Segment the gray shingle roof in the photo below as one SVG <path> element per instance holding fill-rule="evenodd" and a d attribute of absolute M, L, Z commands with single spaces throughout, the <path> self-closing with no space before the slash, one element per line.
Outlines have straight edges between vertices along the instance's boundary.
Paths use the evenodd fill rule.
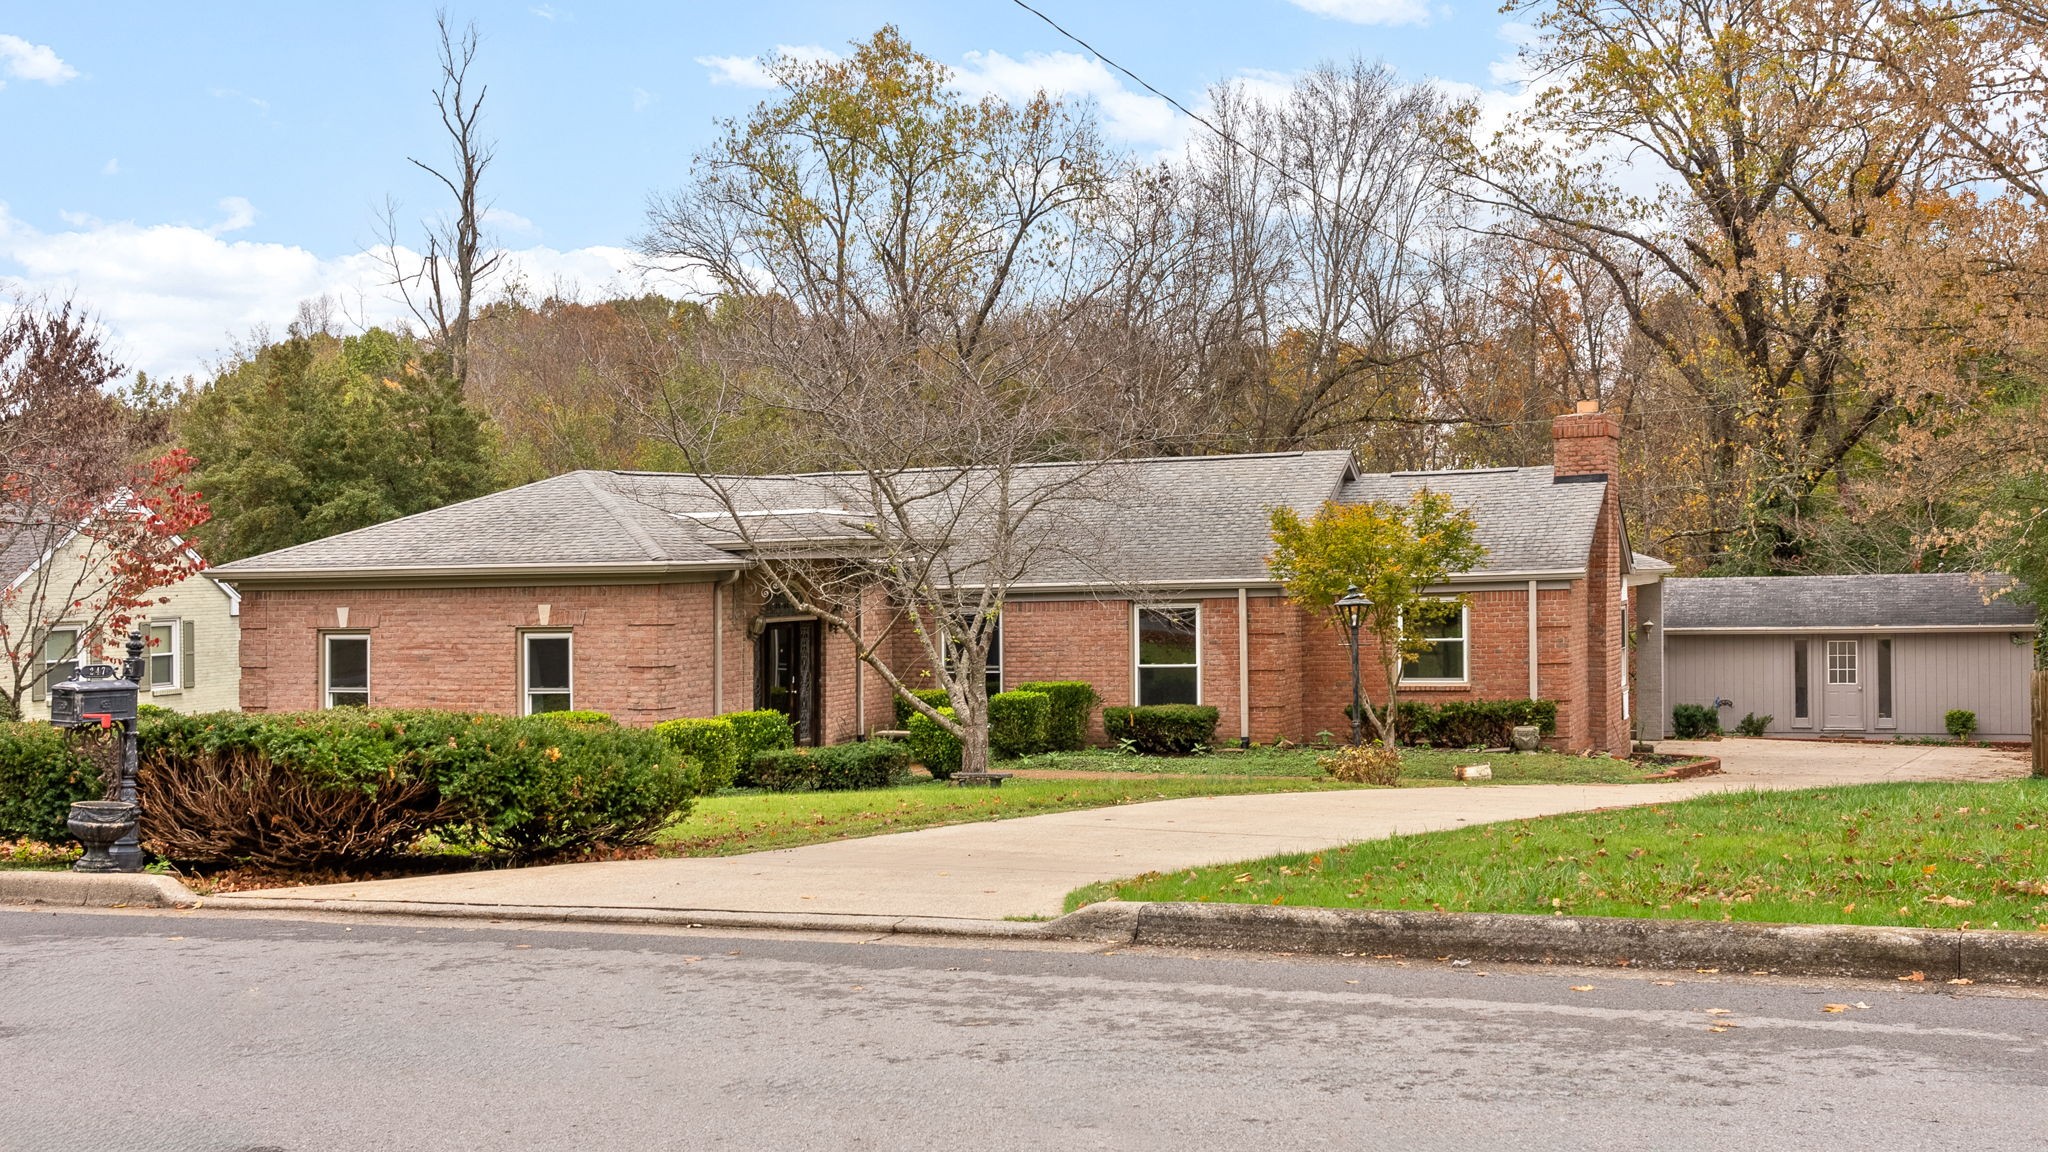
<path fill-rule="evenodd" d="M 1548 467 L 1359 476 L 1347 451 L 1313 451 L 1124 461 L 1106 465 L 1039 465 L 1016 473 L 1018 483 L 1063 493 L 1040 519 L 1041 545 L 1012 575 L 1012 587 L 1266 583 L 1270 512 L 1283 505 L 1308 514 L 1326 500 L 1401 499 L 1425 485 L 1475 509 L 1489 554 L 1481 572 L 1578 570 L 1585 564 L 1605 482 L 1553 483 Z M 219 567 L 221 578 L 337 576 L 365 572 L 414 573 L 630 566 L 732 568 L 747 563 L 745 537 L 757 543 L 822 540 L 858 544 L 875 501 L 861 473 L 719 478 L 744 521 L 743 534 L 717 492 L 703 479 L 686 474 L 579 472 Z M 890 479 L 922 519 L 960 538 L 976 534 L 973 489 L 991 474 L 912 469 Z M 962 584 L 982 577 L 965 566 L 945 576 Z"/>
<path fill-rule="evenodd" d="M 1581 570 L 1586 563 L 1606 489 L 1604 479 L 1556 483 L 1551 467 L 1538 467 L 1363 475 L 1345 486 L 1341 500 L 1350 503 L 1373 500 L 1405 501 L 1413 492 L 1424 487 L 1449 496 L 1458 506 L 1472 509 L 1479 526 L 1477 538 L 1488 553 L 1474 574 Z"/>
<path fill-rule="evenodd" d="M 1988 595 L 2007 586 L 2003 578 L 1941 573 L 1827 576 L 1743 577 L 1669 579 L 1664 582 L 1664 627 L 1669 631 L 1716 629 L 1789 630 L 1823 630 L 1835 628 L 2033 627 L 2034 610 L 2003 595 L 1987 601 Z"/>

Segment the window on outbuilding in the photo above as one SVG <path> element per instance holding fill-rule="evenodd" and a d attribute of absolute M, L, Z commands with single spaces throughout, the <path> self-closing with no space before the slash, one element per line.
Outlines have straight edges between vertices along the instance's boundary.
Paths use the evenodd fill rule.
<path fill-rule="evenodd" d="M 1138 705 L 1179 704 L 1200 704 L 1199 611 L 1197 606 L 1138 607 L 1135 652 L 1137 699 Z"/>
<path fill-rule="evenodd" d="M 1893 703 L 1893 647 L 1891 638 L 1880 638 L 1876 643 L 1876 659 L 1877 715 L 1880 726 L 1888 726 L 1895 722 Z"/>
<path fill-rule="evenodd" d="M 525 713 L 529 715 L 573 710 L 572 639 L 568 633 L 529 633 L 524 635 L 524 687 Z"/>
<path fill-rule="evenodd" d="M 1811 720 L 1810 697 L 1809 642 L 1802 638 L 1793 640 L 1793 709 L 1795 726 L 1809 725 Z"/>

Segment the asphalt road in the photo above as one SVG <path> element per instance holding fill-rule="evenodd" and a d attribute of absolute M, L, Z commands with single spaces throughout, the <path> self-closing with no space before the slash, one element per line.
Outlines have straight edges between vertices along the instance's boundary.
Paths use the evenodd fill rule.
<path fill-rule="evenodd" d="M 2048 1149 L 2048 998 L 1976 988 L 1454 966 L 1438 963 L 1015 949 L 750 936 L 241 918 L 228 915 L 0 911 L 0 1149 L 46 1150 L 603 1149 L 1832 1149 Z"/>

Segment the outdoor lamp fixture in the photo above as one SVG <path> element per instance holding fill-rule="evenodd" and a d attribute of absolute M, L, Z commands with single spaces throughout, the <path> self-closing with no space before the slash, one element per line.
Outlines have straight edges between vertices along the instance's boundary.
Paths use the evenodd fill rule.
<path fill-rule="evenodd" d="M 1348 587 L 1345 595 L 1334 602 L 1350 631 L 1350 650 L 1352 693 L 1352 703 L 1350 711 L 1352 746 L 1362 744 L 1362 694 L 1359 652 L 1359 632 L 1372 603 L 1354 583 Z"/>

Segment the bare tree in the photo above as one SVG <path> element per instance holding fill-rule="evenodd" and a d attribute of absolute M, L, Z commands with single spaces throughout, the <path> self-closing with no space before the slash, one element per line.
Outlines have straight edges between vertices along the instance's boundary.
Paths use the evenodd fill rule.
<path fill-rule="evenodd" d="M 1111 460 L 1154 435 L 1157 357 L 1119 355 L 1114 342 L 1130 331 L 1109 305 L 1121 254 L 1101 236 L 1105 189 L 1113 177 L 1088 115 L 1041 96 L 1021 106 L 962 100 L 943 69 L 885 28 L 843 62 L 769 61 L 783 94 L 727 128 L 724 142 L 698 157 L 694 184 L 653 207 L 646 253 L 706 278 L 725 294 L 696 352 L 717 376 L 712 398 L 680 406 L 658 385 L 639 389 L 644 412 L 698 473 L 706 525 L 752 556 L 767 591 L 853 638 L 856 655 L 928 717 L 963 741 L 966 771 L 988 766 L 986 656 L 1003 602 L 1017 579 L 1073 565 L 1103 566 L 1099 510 L 1118 470 Z M 839 475 L 774 478 L 723 477 L 709 461 L 729 421 L 765 418 Z M 910 644 L 953 700 L 951 716 L 912 698 L 891 645 Z"/>
<path fill-rule="evenodd" d="M 450 157 L 445 169 L 409 156 L 408 161 L 440 183 L 452 199 L 451 211 L 435 221 L 423 222 L 425 252 L 409 260 L 400 246 L 396 202 L 387 200 L 382 216 L 381 246 L 377 254 L 387 267 L 387 286 L 393 288 L 439 349 L 447 355 L 452 376 L 460 383 L 468 378 L 470 333 L 479 286 L 500 266 L 504 253 L 490 250 L 482 221 L 487 208 L 480 191 L 483 176 L 494 158 L 496 146 L 482 136 L 479 125 L 487 86 L 475 85 L 473 96 L 468 74 L 479 48 L 479 34 L 473 21 L 456 36 L 444 9 L 435 14 L 439 43 L 440 80 L 432 96 L 448 142 Z"/>

